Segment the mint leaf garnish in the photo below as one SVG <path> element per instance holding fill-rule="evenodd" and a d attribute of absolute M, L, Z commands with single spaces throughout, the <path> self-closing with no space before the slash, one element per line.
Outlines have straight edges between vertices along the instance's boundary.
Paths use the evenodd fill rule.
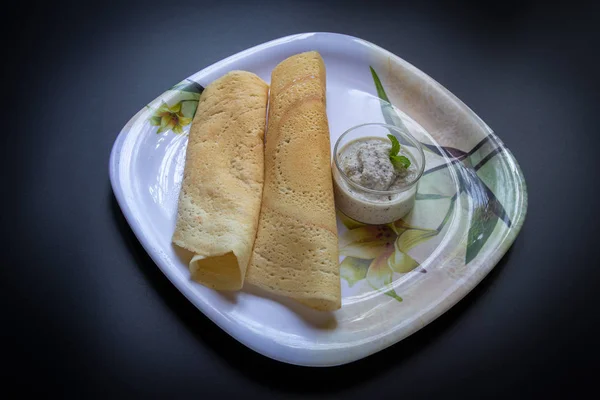
<path fill-rule="evenodd" d="M 398 140 L 394 135 L 388 134 L 388 137 L 392 143 L 392 147 L 390 153 L 390 160 L 396 168 L 400 168 L 407 169 L 411 164 L 410 160 L 404 156 L 399 156 L 398 154 L 400 150 L 400 144 Z"/>
<path fill-rule="evenodd" d="M 411 164 L 411 162 L 407 157 L 403 156 L 393 155 L 395 156 L 390 156 L 390 159 L 393 165 L 397 168 L 402 168 L 407 169 Z"/>
<path fill-rule="evenodd" d="M 390 140 L 392 144 L 392 149 L 391 147 L 390 155 L 391 157 L 396 156 L 398 155 L 400 148 L 400 144 L 397 138 L 394 136 L 390 134 L 387 135 Z"/>

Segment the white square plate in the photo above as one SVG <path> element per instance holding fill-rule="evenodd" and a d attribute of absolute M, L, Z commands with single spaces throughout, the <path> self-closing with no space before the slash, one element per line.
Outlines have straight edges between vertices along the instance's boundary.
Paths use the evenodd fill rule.
<path fill-rule="evenodd" d="M 138 239 L 157 265 L 176 287 L 204 314 L 231 336 L 261 354 L 288 363 L 311 366 L 327 366 L 348 363 L 386 348 L 420 329 L 450 308 L 480 282 L 509 248 L 521 228 L 526 214 L 527 196 L 523 175 L 514 157 L 489 127 L 458 99 L 431 78 L 405 61 L 372 43 L 345 35 L 326 33 L 307 33 L 281 38 L 249 49 L 209 66 L 174 86 L 137 113 L 123 128 L 114 144 L 110 160 L 110 177 L 114 193 L 127 220 Z M 343 307 L 335 313 L 317 312 L 287 299 L 275 298 L 248 287 L 237 293 L 219 293 L 191 281 L 187 267 L 188 255 L 174 247 L 171 242 L 184 163 L 189 124 L 183 126 L 194 114 L 200 93 L 211 81 L 234 69 L 253 71 L 268 83 L 273 67 L 290 55 L 315 49 L 323 56 L 327 70 L 327 107 L 332 145 L 346 129 L 365 122 L 386 122 L 406 128 L 426 146 L 426 170 L 420 182 L 416 204 L 410 215 L 392 225 L 366 226 L 338 216 Z M 161 118 L 165 115 L 178 116 L 180 123 L 161 127 Z"/>

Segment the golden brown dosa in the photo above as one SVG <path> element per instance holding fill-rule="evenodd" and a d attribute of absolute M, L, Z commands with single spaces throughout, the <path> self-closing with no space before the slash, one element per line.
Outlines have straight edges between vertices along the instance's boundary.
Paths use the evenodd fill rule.
<path fill-rule="evenodd" d="M 341 301 L 338 259 L 338 243 L 330 161 L 330 142 L 328 121 L 326 111 L 326 73 L 324 61 L 317 52 L 307 52 L 290 57 L 279 64 L 272 73 L 265 155 L 265 180 L 257 235 L 249 267 L 247 272 L 246 281 L 270 292 L 293 298 L 311 307 L 321 310 L 334 310 L 340 308 Z"/>
<path fill-rule="evenodd" d="M 173 243 L 194 253 L 189 265 L 192 279 L 206 286 L 219 290 L 237 290 L 242 288 L 257 229 L 264 178 L 264 145 L 263 141 L 268 97 L 268 85 L 256 75 L 243 71 L 233 71 L 216 80 L 206 87 L 200 97 L 196 113 L 190 130 L 181 191 L 179 196 L 176 228 L 172 239 Z"/>

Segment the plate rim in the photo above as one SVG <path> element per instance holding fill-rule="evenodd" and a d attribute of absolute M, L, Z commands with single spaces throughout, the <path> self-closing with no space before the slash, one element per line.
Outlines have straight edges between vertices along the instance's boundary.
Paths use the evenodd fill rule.
<path fill-rule="evenodd" d="M 491 272 L 512 246 L 522 229 L 527 215 L 528 203 L 528 192 L 525 176 L 516 158 L 508 147 L 504 146 L 505 151 L 509 154 L 520 180 L 522 192 L 517 214 L 518 218 L 508 234 L 501 241 L 503 245 L 493 250 L 486 261 L 479 267 L 484 271 L 475 279 L 468 279 L 461 283 L 463 290 L 453 292 L 443 299 L 447 306 L 437 306 L 434 313 L 424 320 L 420 326 L 411 326 L 405 335 L 390 341 L 376 350 L 356 357 L 337 357 L 336 362 L 324 362 L 317 360 L 310 362 L 303 362 L 280 356 L 276 350 L 259 348 L 250 340 L 246 340 L 235 332 L 235 327 L 228 327 L 216 318 L 214 310 L 202 309 L 194 299 L 194 295 L 184 286 L 180 286 L 175 275 L 162 265 L 160 256 L 153 249 L 139 222 L 135 220 L 130 206 L 124 194 L 118 174 L 120 166 L 120 154 L 125 137 L 134 124 L 146 110 L 145 105 L 131 117 L 119 132 L 113 143 L 108 162 L 110 183 L 115 197 L 125 219 L 138 241 L 155 264 L 180 293 L 206 317 L 234 339 L 257 353 L 281 362 L 303 366 L 321 367 L 336 366 L 356 361 L 381 351 L 403 340 L 428 325 L 453 307 L 464 298 Z M 261 43 L 231 55 L 205 67 L 183 79 L 189 79 L 196 75 L 206 75 L 237 59 L 243 58 L 255 52 L 284 43 L 305 38 L 315 35 L 326 36 L 334 36 L 344 40 L 357 40 L 389 55 L 397 58 L 419 75 L 430 80 L 455 101 L 469 112 L 499 143 L 504 143 L 485 122 L 465 103 L 432 77 L 409 62 L 393 53 L 365 39 L 345 34 L 329 32 L 305 32 L 285 36 Z M 162 98 L 168 89 L 147 103 L 151 104 Z M 285 345 L 278 344 L 274 348 L 279 346 L 285 349 Z"/>

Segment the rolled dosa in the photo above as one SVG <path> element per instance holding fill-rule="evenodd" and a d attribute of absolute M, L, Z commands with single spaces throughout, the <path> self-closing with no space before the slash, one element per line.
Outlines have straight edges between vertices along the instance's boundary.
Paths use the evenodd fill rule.
<path fill-rule="evenodd" d="M 317 52 L 306 52 L 287 58 L 272 71 L 265 153 L 265 180 L 257 235 L 246 278 L 247 282 L 273 293 L 289 297 L 318 310 L 334 310 L 340 308 L 341 301 L 337 233 L 330 162 L 330 142 L 328 121 L 326 111 L 326 73 L 324 61 Z"/>
<path fill-rule="evenodd" d="M 243 71 L 233 71 L 212 82 L 201 94 L 189 134 L 182 186 L 179 197 L 176 226 L 172 239 L 173 243 L 194 253 L 189 265 L 192 279 L 208 287 L 219 290 L 240 290 L 243 285 L 256 234 L 264 180 L 264 135 L 268 93 L 268 85 L 256 75 Z"/>

